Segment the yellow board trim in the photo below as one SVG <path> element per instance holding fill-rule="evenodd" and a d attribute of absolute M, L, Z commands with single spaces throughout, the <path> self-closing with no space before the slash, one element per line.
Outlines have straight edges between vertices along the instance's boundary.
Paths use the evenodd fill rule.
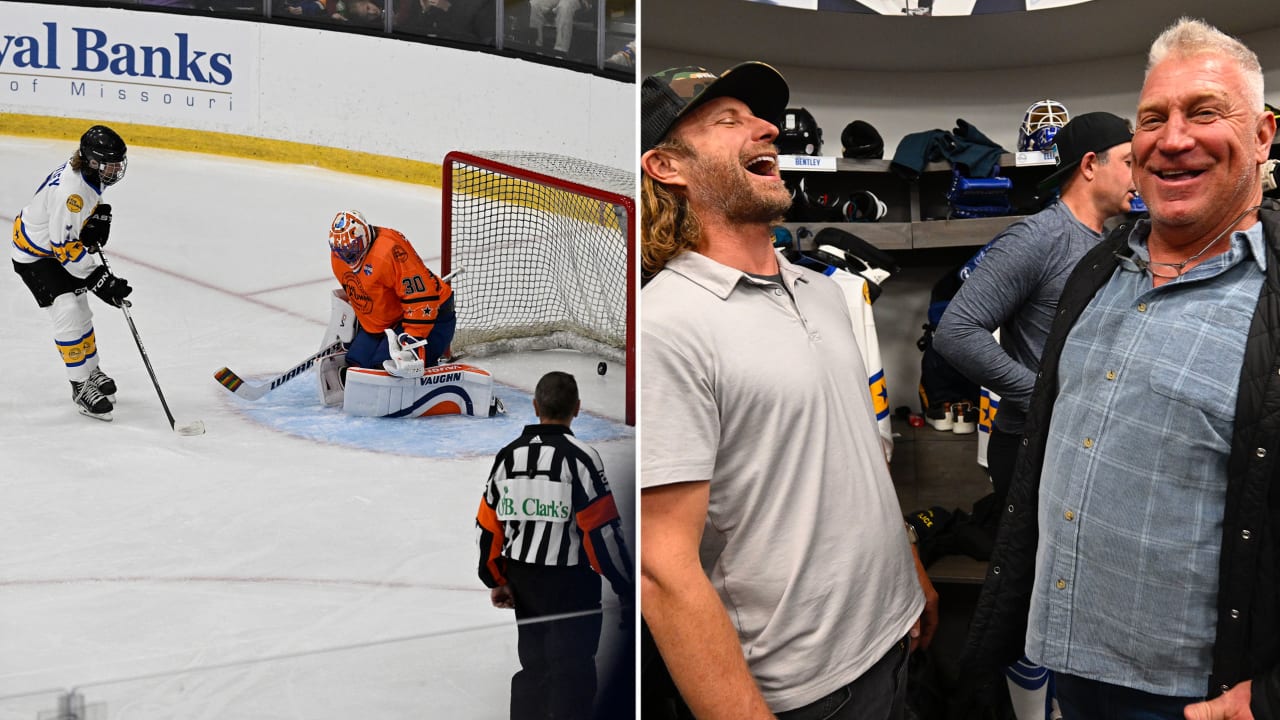
<path fill-rule="evenodd" d="M 200 130 L 111 122 L 110 126 L 122 136 L 129 145 L 203 153 L 274 162 L 315 166 L 335 171 L 436 187 L 442 187 L 443 170 L 440 164 L 310 144 Z M 7 135 L 77 141 L 86 129 L 99 121 L 94 120 L 7 113 L 0 113 L 0 135 Z"/>

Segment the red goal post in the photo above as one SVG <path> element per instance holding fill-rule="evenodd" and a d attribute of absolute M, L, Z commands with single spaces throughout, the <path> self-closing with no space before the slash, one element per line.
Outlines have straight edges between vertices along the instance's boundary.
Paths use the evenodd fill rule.
<path fill-rule="evenodd" d="M 635 174 L 564 155 L 515 151 L 448 152 L 443 163 L 442 274 L 462 270 L 452 279 L 458 323 L 452 350 L 478 356 L 538 349 L 570 348 L 625 364 L 626 423 L 635 425 L 637 270 L 635 240 Z"/>

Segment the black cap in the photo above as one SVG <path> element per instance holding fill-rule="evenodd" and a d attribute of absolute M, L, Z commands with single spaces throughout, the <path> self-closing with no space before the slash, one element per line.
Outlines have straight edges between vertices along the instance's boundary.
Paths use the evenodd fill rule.
<path fill-rule="evenodd" d="M 884 155 L 884 141 L 874 126 L 864 120 L 854 120 L 845 127 L 841 136 L 844 157 L 856 159 L 882 159 Z"/>
<path fill-rule="evenodd" d="M 1058 168 L 1038 185 L 1038 191 L 1043 196 L 1058 188 L 1075 171 L 1086 154 L 1090 152 L 1101 153 L 1117 145 L 1132 141 L 1132 132 L 1129 122 L 1123 118 L 1107 112 L 1091 112 L 1074 117 L 1056 133 L 1054 140 L 1059 158 Z"/>
<path fill-rule="evenodd" d="M 642 117 L 642 153 L 651 149 L 661 142 L 682 117 L 714 98 L 729 97 L 743 101 L 755 116 L 775 123 L 786 108 L 789 98 L 789 89 L 785 80 L 777 70 L 763 62 L 751 61 L 737 65 L 718 76 L 702 67 L 690 66 L 667 69 L 646 77 L 642 85 L 641 111 Z"/>

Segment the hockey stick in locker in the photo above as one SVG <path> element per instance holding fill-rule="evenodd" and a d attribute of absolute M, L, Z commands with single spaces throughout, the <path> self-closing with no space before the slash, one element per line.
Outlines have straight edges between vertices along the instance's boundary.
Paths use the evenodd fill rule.
<path fill-rule="evenodd" d="M 252 401 L 258 400 L 273 390 L 303 373 L 317 361 L 342 350 L 344 346 L 342 342 L 335 342 L 301 361 L 289 369 L 261 383 L 248 382 L 227 367 L 223 367 L 214 373 L 214 378 L 226 389 L 239 397 Z M 441 279 L 447 282 L 463 272 L 466 268 L 458 268 Z"/>
<path fill-rule="evenodd" d="M 189 436 L 205 434 L 205 424 L 200 420 L 196 420 L 188 424 L 178 426 L 163 394 L 147 352 L 141 340 L 138 330 L 129 310 L 131 304 L 125 299 L 121 299 L 120 307 L 123 312 L 143 361 L 166 416 L 172 429 L 180 435 Z M 106 255 L 100 248 L 98 254 L 106 271 L 112 274 Z"/>

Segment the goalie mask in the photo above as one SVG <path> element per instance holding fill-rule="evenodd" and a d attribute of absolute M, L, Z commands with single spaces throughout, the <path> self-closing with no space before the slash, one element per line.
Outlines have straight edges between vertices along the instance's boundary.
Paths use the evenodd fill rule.
<path fill-rule="evenodd" d="M 353 268 L 362 260 L 372 241 L 372 234 L 370 226 L 360 213 L 354 210 L 338 212 L 332 221 L 329 233 L 329 245 L 334 255 Z"/>
<path fill-rule="evenodd" d="M 1028 107 L 1023 118 L 1018 137 L 1018 150 L 1022 152 L 1049 150 L 1054 144 L 1058 129 L 1064 126 L 1070 119 L 1067 109 L 1058 101 L 1045 99 L 1037 102 Z"/>
<path fill-rule="evenodd" d="M 787 108 L 784 113 L 779 128 L 779 134 L 775 142 L 780 154 L 797 155 L 819 155 L 822 143 L 822 132 L 812 115 L 804 108 Z"/>

